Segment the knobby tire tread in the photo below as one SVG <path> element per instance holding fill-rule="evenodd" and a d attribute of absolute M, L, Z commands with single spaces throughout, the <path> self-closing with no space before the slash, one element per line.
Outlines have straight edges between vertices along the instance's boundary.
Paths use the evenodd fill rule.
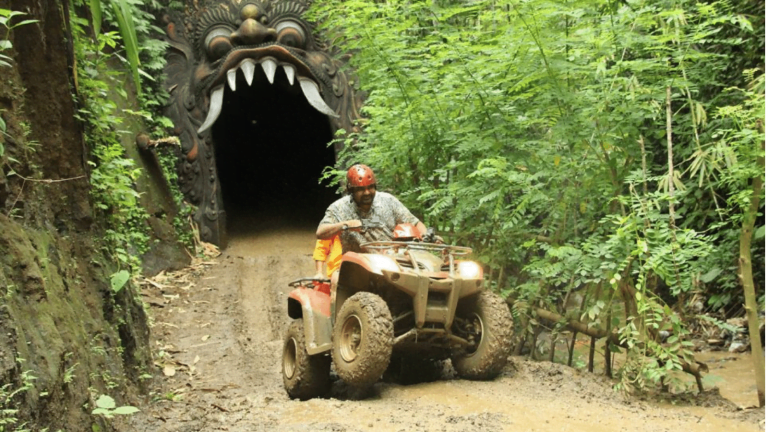
<path fill-rule="evenodd" d="M 393 322 L 390 311 L 385 301 L 377 295 L 369 292 L 358 292 L 345 301 L 337 316 L 333 335 L 334 347 L 332 354 L 336 372 L 343 381 L 351 386 L 360 387 L 371 386 L 379 380 L 387 368 L 390 362 L 394 340 L 394 331 Z M 348 316 L 356 312 L 362 322 L 363 330 L 367 337 L 363 338 L 357 357 L 351 362 L 347 362 L 342 358 L 337 345 L 341 335 L 342 324 Z"/>
<path fill-rule="evenodd" d="M 483 322 L 484 332 L 484 340 L 473 355 L 457 354 L 452 357 L 452 363 L 459 376 L 466 379 L 481 380 L 492 379 L 499 375 L 506 364 L 512 347 L 514 325 L 510 311 L 505 301 L 499 296 L 489 291 L 483 291 L 473 299 L 468 299 L 466 304 L 460 304 L 461 315 L 466 317 L 473 313 L 477 313 Z"/>
<path fill-rule="evenodd" d="M 284 339 L 284 347 L 292 337 L 297 341 L 296 370 L 293 377 L 289 380 L 282 369 L 284 385 L 290 397 L 305 400 L 325 395 L 330 390 L 330 357 L 324 354 L 310 355 L 306 352 L 306 347 L 303 319 L 295 319 L 289 326 Z"/>

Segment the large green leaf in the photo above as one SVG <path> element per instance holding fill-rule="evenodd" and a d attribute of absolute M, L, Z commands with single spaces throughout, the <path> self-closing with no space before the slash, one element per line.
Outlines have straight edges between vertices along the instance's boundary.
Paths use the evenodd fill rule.
<path fill-rule="evenodd" d="M 137 408 L 132 406 L 122 406 L 114 409 L 113 413 L 116 414 L 125 415 L 129 415 L 141 411 Z"/>
<path fill-rule="evenodd" d="M 126 56 L 130 65 L 137 93 L 141 95 L 141 90 L 139 74 L 139 50 L 136 32 L 130 6 L 125 0 L 112 0 L 112 5 L 126 50 Z"/>
<path fill-rule="evenodd" d="M 126 270 L 122 270 L 115 273 L 111 276 L 110 281 L 111 287 L 114 292 L 119 292 L 126 284 L 130 277 L 130 273 Z"/>
<path fill-rule="evenodd" d="M 107 409 L 114 409 L 116 405 L 116 404 L 113 398 L 107 395 L 102 395 L 97 399 L 96 404 L 97 408 Z"/>
<path fill-rule="evenodd" d="M 101 0 L 90 0 L 90 9 L 93 22 L 94 34 L 96 37 L 100 34 L 102 17 Z"/>

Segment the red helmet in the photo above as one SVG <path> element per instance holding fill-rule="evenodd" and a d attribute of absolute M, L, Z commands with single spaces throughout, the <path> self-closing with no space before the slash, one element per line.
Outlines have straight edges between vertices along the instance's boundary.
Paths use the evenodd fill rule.
<path fill-rule="evenodd" d="M 357 164 L 348 169 L 347 176 L 347 187 L 364 187 L 376 184 L 375 176 L 370 167 L 362 164 Z"/>
<path fill-rule="evenodd" d="M 421 240 L 421 234 L 418 230 L 413 224 L 406 223 L 396 225 L 393 232 L 394 240 L 405 241 L 416 239 Z"/>

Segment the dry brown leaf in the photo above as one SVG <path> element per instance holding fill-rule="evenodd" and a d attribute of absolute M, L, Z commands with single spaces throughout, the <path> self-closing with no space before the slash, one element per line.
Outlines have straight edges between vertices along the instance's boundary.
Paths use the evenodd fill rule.
<path fill-rule="evenodd" d="M 205 335 L 203 336 L 202 336 L 201 340 L 203 341 L 207 341 L 210 337 L 210 335 Z"/>
<path fill-rule="evenodd" d="M 160 325 L 168 327 L 179 328 L 178 326 L 170 323 L 162 322 L 156 322 L 157 325 Z"/>
<path fill-rule="evenodd" d="M 169 376 L 170 377 L 175 375 L 176 374 L 176 370 L 173 366 L 167 365 L 163 368 L 163 372 L 165 376 Z"/>

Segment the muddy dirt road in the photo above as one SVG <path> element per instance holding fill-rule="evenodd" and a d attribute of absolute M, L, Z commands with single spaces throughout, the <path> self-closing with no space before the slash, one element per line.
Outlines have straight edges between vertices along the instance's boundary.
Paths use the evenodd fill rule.
<path fill-rule="evenodd" d="M 289 400 L 283 388 L 280 370 L 282 335 L 288 323 L 285 308 L 289 280 L 313 273 L 312 251 L 315 225 L 262 220 L 245 233 L 233 233 L 229 248 L 209 264 L 198 264 L 195 271 L 156 279 L 143 290 L 153 318 L 153 340 L 157 369 L 152 398 L 135 402 L 141 413 L 113 421 L 120 431 L 412 431 L 708 431 L 739 431 L 764 430 L 764 409 L 741 410 L 716 394 L 706 395 L 693 403 L 680 400 L 676 405 L 624 397 L 612 391 L 612 383 L 605 378 L 559 365 L 513 357 L 503 375 L 492 382 L 472 382 L 451 378 L 449 367 L 440 381 L 406 386 L 390 383 L 378 383 L 369 397 L 358 401 L 339 383 L 334 384 L 333 397 L 302 402 Z"/>

